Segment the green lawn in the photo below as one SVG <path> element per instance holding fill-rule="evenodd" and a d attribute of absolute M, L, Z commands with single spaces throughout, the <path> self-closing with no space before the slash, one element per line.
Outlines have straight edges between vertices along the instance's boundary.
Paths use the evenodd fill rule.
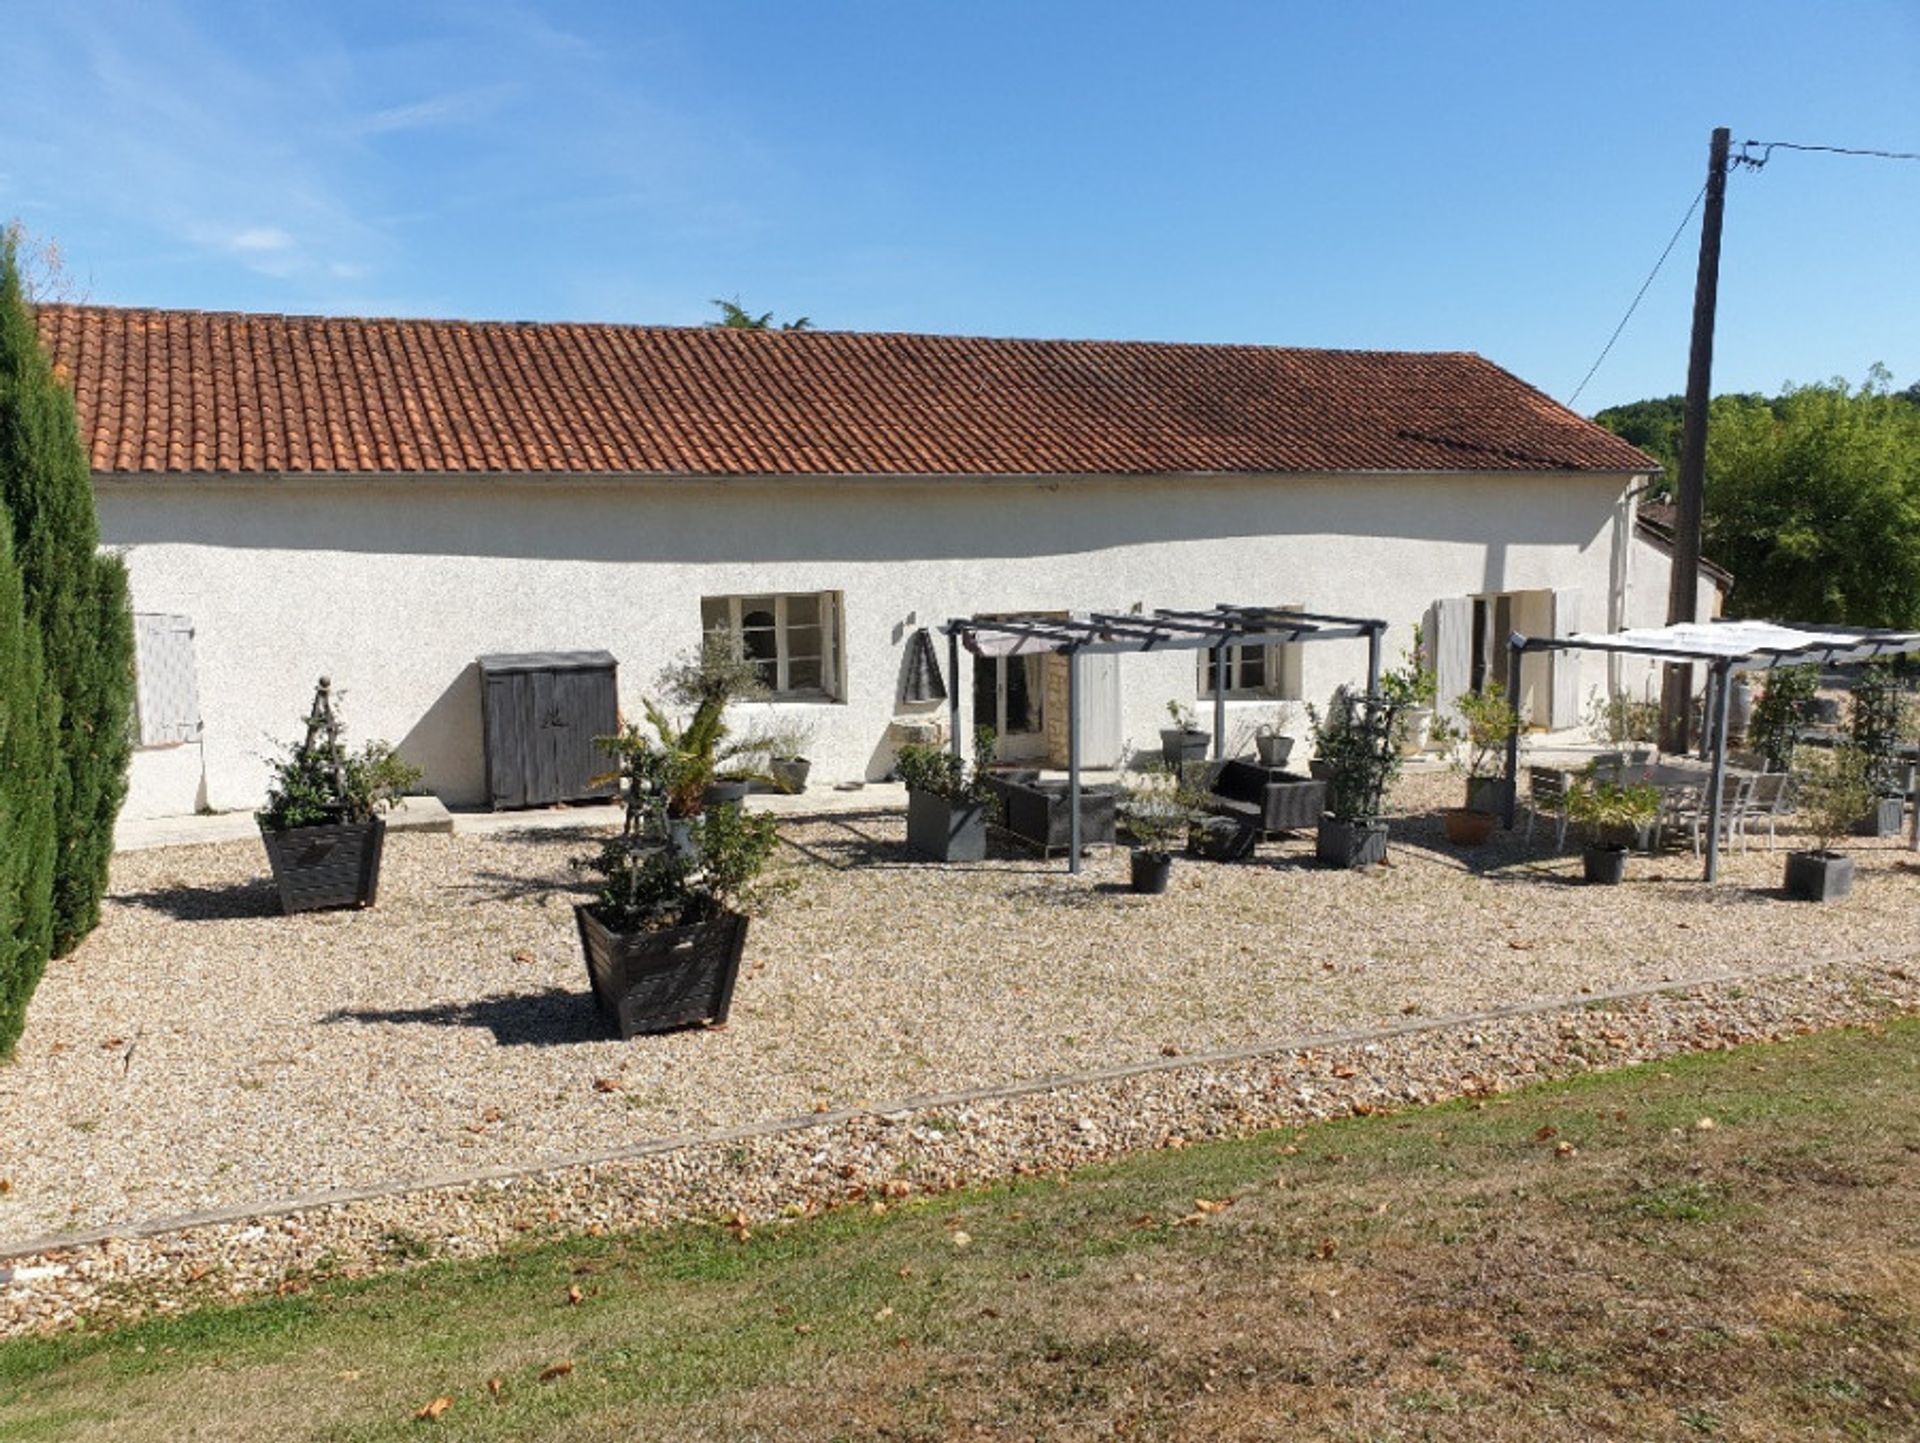
<path fill-rule="evenodd" d="M 0 1345 L 0 1436 L 7 1439 L 762 1438 L 1329 1438 L 1358 1440 L 1903 1439 L 1920 1432 L 1920 1021 L 1594 1076 L 1501 1098 L 1158 1153 L 1072 1176 L 754 1229 L 746 1238 L 724 1226 L 540 1245 L 486 1263 L 442 1263 L 368 1282 L 321 1282 L 294 1296 L 83 1336 Z M 438 1398 L 453 1400 L 434 1420 L 415 1416 Z"/>

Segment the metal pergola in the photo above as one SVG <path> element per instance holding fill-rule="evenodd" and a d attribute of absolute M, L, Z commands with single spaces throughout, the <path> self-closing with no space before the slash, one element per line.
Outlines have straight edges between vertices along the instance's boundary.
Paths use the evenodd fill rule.
<path fill-rule="evenodd" d="M 1288 608 L 1221 604 L 1206 610 L 1156 609 L 1152 614 L 1093 613 L 1085 617 L 1017 616 L 988 619 L 953 618 L 939 629 L 948 637 L 949 670 L 950 750 L 961 755 L 959 654 L 962 644 L 975 656 L 1002 657 L 1043 653 L 1063 654 L 1067 660 L 1069 871 L 1081 872 L 1079 658 L 1084 655 L 1216 649 L 1212 750 L 1216 760 L 1224 760 L 1228 647 L 1280 645 L 1320 641 L 1364 639 L 1368 647 L 1368 691 L 1378 690 L 1385 620 L 1328 615 Z"/>
<path fill-rule="evenodd" d="M 1519 697 L 1521 660 L 1526 653 L 1583 650 L 1643 656 L 1674 664 L 1707 663 L 1706 725 L 1703 729 L 1701 757 L 1711 760 L 1708 843 L 1704 880 L 1717 881 L 1722 795 L 1725 779 L 1730 685 L 1733 672 L 1809 664 L 1840 665 L 1920 652 L 1920 633 L 1879 629 L 1748 621 L 1715 621 L 1561 637 L 1532 637 L 1516 632 L 1509 637 L 1508 696 Z M 1516 723 L 1507 741 L 1504 824 L 1511 829 L 1516 811 L 1519 728 Z M 1916 841 L 1920 841 L 1920 815 L 1916 815 Z"/>

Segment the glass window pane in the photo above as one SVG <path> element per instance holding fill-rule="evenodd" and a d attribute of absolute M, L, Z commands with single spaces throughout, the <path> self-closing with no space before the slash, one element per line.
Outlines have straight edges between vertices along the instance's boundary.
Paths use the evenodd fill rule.
<path fill-rule="evenodd" d="M 817 625 L 819 620 L 819 599 L 817 595 L 793 595 L 786 598 L 787 604 L 787 618 L 790 625 Z"/>
<path fill-rule="evenodd" d="M 770 629 L 754 629 L 744 631 L 742 637 L 742 650 L 747 659 L 758 661 L 764 660 L 771 661 L 776 655 L 775 633 Z"/>
<path fill-rule="evenodd" d="M 1239 648 L 1240 656 L 1238 685 L 1241 689 L 1254 690 L 1263 688 L 1266 684 L 1266 653 L 1264 647 Z"/>
<path fill-rule="evenodd" d="M 788 686 L 790 690 L 816 690 L 822 688 L 822 667 L 819 658 L 790 660 L 788 670 Z"/>
<path fill-rule="evenodd" d="M 821 632 L 819 626 L 789 626 L 786 635 L 786 650 L 790 656 L 819 656 L 821 652 Z"/>
<path fill-rule="evenodd" d="M 702 598 L 701 605 L 701 626 L 703 634 L 710 632 L 717 628 L 725 629 L 730 627 L 730 610 L 727 598 L 723 597 Z"/>

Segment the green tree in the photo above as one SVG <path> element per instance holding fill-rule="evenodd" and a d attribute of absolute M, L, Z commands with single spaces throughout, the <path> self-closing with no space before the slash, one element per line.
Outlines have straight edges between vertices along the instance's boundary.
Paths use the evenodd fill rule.
<path fill-rule="evenodd" d="M 743 308 L 737 296 L 731 300 L 715 299 L 710 302 L 721 311 L 721 319 L 708 323 L 708 328 L 722 329 L 804 331 L 812 329 L 810 318 L 804 316 L 776 327 L 773 323 L 773 312 L 754 315 Z"/>
<path fill-rule="evenodd" d="M 45 968 L 52 945 L 51 899 L 54 853 L 54 754 L 58 707 L 44 671 L 38 633 L 26 612 L 22 581 L 12 553 L 11 527 L 0 523 L 0 1061 L 10 1056 L 24 1025 L 26 1007 Z"/>
<path fill-rule="evenodd" d="M 1736 577 L 1728 610 L 1736 615 L 1871 626 L 1920 627 L 1920 412 L 1889 392 L 1886 371 L 1876 366 L 1858 390 L 1841 381 L 1790 388 L 1764 405 L 1742 396 L 1717 397 L 1710 414 L 1703 548 Z"/>
<path fill-rule="evenodd" d="M 11 525 L 13 552 L 22 582 L 26 614 L 38 633 L 44 664 L 60 708 L 54 788 L 53 952 L 64 955 L 96 924 L 110 861 L 114 823 L 124 796 L 131 739 L 133 636 L 125 567 L 118 557 L 100 555 L 90 467 L 80 440 L 72 395 L 56 376 L 40 344 L 16 259 L 16 244 L 11 237 L 0 243 L 0 506 Z"/>
<path fill-rule="evenodd" d="M 1655 457 L 1665 469 L 1665 475 L 1656 482 L 1655 495 L 1668 495 L 1678 466 L 1684 405 L 1683 396 L 1675 395 L 1662 398 L 1651 398 L 1604 409 L 1593 415 L 1593 421 Z"/>

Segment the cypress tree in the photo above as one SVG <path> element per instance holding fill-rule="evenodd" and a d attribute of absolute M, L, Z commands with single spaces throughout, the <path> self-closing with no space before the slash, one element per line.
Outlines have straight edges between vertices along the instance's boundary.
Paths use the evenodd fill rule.
<path fill-rule="evenodd" d="M 96 925 L 110 861 L 114 823 L 125 794 L 133 687 L 133 638 L 124 565 L 117 556 L 100 556 L 89 463 L 79 437 L 72 396 L 55 374 L 41 346 L 23 290 L 14 245 L 0 242 L 0 507 L 9 515 L 27 615 L 38 635 L 46 673 L 59 704 L 54 784 L 53 954 L 65 955 Z"/>
<path fill-rule="evenodd" d="M 47 963 L 52 939 L 51 890 L 54 856 L 53 793 L 56 702 L 42 666 L 38 634 L 26 615 L 21 577 L 12 555 L 11 524 L 0 524 L 0 1061 L 10 1056 L 24 1024 L 26 1007 Z"/>

